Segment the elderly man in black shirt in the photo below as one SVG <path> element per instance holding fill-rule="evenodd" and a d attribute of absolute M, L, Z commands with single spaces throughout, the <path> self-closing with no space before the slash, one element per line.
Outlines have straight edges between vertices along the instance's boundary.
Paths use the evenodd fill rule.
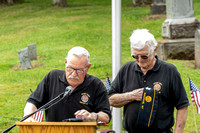
<path fill-rule="evenodd" d="M 109 99 L 110 105 L 116 107 L 120 107 L 124 106 L 124 110 L 123 127 L 130 133 L 141 133 L 145 132 L 152 133 L 171 133 L 174 122 L 174 106 L 177 110 L 176 123 L 174 131 L 176 133 L 182 133 L 186 122 L 189 103 L 180 75 L 175 66 L 169 63 L 159 60 L 156 54 L 157 47 L 157 43 L 153 35 L 145 29 L 136 29 L 130 37 L 132 57 L 136 60 L 123 65 L 113 82 L 111 88 L 109 92 Z M 158 98 L 157 101 L 157 108 L 155 117 L 152 125 L 148 127 L 137 123 L 138 119 L 139 110 L 143 93 L 145 87 L 151 88 L 156 90 Z"/>
<path fill-rule="evenodd" d="M 88 74 L 87 73 L 91 65 L 90 62 L 90 57 L 89 52 L 85 49 L 81 47 L 74 47 L 68 52 L 68 56 L 65 59 L 65 71 L 61 70 L 53 70 L 47 74 L 37 87 L 37 88 L 29 97 L 27 101 L 26 105 L 24 109 L 24 116 L 25 116 L 35 111 L 40 107 L 54 98 L 64 91 L 67 86 L 71 86 L 73 89 L 72 93 L 56 104 L 45 111 L 46 121 L 61 121 L 68 118 L 82 117 L 84 119 L 95 120 L 93 121 L 109 122 L 111 117 L 111 113 L 106 89 L 103 83 L 98 78 Z M 26 122 L 30 121 L 31 122 L 35 120 L 31 117 L 26 120 Z"/>

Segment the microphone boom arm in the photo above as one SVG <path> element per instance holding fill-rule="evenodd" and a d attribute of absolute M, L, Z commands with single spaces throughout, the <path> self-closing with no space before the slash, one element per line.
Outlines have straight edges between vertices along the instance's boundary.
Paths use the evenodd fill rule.
<path fill-rule="evenodd" d="M 39 108 L 35 111 L 30 114 L 23 117 L 19 122 L 22 122 L 34 114 L 43 109 L 47 109 L 51 107 L 60 101 L 66 96 L 70 94 L 71 90 L 68 90 L 60 94 L 56 97 L 44 105 Z M 16 124 L 14 124 L 8 128 L 1 133 L 6 133 L 10 131 L 10 130 L 16 126 Z M 67 90 L 67 87 L 66 88 Z"/>

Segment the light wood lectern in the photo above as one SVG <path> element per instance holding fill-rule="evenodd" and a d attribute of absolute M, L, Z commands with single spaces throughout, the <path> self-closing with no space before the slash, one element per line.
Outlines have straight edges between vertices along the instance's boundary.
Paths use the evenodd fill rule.
<path fill-rule="evenodd" d="M 19 133 L 96 133 L 96 129 L 97 123 L 95 122 L 18 122 L 14 123 L 18 126 L 19 126 Z"/>

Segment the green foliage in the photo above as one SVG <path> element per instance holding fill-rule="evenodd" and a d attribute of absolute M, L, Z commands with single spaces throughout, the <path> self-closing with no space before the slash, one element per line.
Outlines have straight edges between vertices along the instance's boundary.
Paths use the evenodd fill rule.
<path fill-rule="evenodd" d="M 78 45 L 86 48 L 90 53 L 92 66 L 88 73 L 94 75 L 104 80 L 108 74 L 110 78 L 112 75 L 112 31 L 111 0 L 67 0 L 68 7 L 64 8 L 53 8 L 51 5 L 52 0 L 24 0 L 24 3 L 20 3 L 13 6 L 0 6 L 0 67 L 0 131 L 1 131 L 7 128 L 23 117 L 23 110 L 26 100 L 30 94 L 30 89 L 34 91 L 37 85 L 48 72 L 53 69 L 60 69 L 64 70 L 64 59 L 67 55 L 67 51 L 73 47 Z M 161 26 L 165 19 L 165 17 L 163 18 L 152 20 L 147 19 L 150 13 L 150 7 L 132 7 L 132 4 L 130 0 L 123 0 L 122 3 L 121 22 L 122 26 L 121 33 L 121 64 L 132 60 L 130 53 L 130 48 L 129 37 L 134 29 L 141 28 L 147 28 L 154 34 L 157 40 L 161 40 Z M 180 73 L 189 98 L 190 98 L 188 79 L 187 75 L 189 75 L 199 88 L 200 86 L 199 78 L 200 70 L 194 70 L 194 61 L 190 61 L 170 60 L 170 62 L 176 65 Z M 29 70 L 21 71 L 19 66 L 18 51 L 28 46 L 27 44 L 37 43 L 37 50 L 38 60 L 32 61 L 33 69 Z M 196 113 L 196 109 L 190 99 L 191 106 L 189 106 L 188 118 L 185 129 L 185 132 L 195 132 L 194 112 L 195 112 L 198 129 L 200 132 L 200 116 Z M 194 0 L 194 5 L 195 17 L 200 20 L 199 2 L 198 0 Z M 18 132 L 18 127 L 16 127 L 10 132 Z M 108 127 L 111 128 L 111 122 Z"/>

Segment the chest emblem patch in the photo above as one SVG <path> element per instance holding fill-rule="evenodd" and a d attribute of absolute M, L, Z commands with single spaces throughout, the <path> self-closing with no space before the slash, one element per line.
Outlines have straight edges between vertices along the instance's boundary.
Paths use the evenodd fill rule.
<path fill-rule="evenodd" d="M 84 104 L 88 104 L 88 103 L 90 96 L 90 95 L 86 93 L 82 93 L 81 96 L 82 94 L 80 103 Z"/>
<path fill-rule="evenodd" d="M 159 92 L 160 92 L 162 85 L 163 84 L 159 82 L 155 82 L 154 85 L 154 89 Z"/>
<path fill-rule="evenodd" d="M 146 102 L 151 102 L 152 98 L 153 97 L 147 96 L 146 98 Z"/>

